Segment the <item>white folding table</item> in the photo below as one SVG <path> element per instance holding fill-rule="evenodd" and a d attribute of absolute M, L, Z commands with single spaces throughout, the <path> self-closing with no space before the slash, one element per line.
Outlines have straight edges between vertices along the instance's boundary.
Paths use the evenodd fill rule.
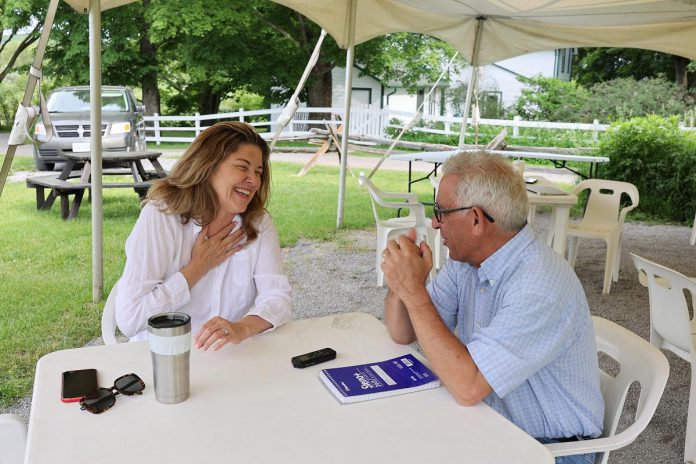
<path fill-rule="evenodd" d="M 382 323 L 368 314 L 350 313 L 291 322 L 275 331 L 249 339 L 240 345 L 229 345 L 217 352 L 202 352 L 193 348 L 191 355 L 191 397 L 177 405 L 158 404 L 155 400 L 149 349 L 146 342 L 73 349 L 47 354 L 37 366 L 25 464 L 52 463 L 119 463 L 130 462 L 163 463 L 220 462 L 263 463 L 404 463 L 447 462 L 504 463 L 554 463 L 553 457 L 546 448 L 483 403 L 470 408 L 458 405 L 445 387 L 350 405 L 340 405 L 316 377 L 321 368 L 389 359 L 415 350 L 393 343 Z M 117 396 L 115 406 L 98 416 L 79 409 L 79 405 L 60 403 L 61 371 L 96 367 L 100 386 L 110 386 L 118 376 L 132 372 L 142 377 L 147 386 L 142 396 Z M 304 369 L 294 369 L 290 362 L 291 356 L 330 346 L 338 352 L 337 360 Z"/>

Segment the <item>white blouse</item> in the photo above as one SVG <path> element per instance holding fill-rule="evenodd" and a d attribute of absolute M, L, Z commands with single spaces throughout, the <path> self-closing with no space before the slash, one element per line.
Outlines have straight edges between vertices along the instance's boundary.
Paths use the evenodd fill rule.
<path fill-rule="evenodd" d="M 153 203 L 147 203 L 125 244 L 126 263 L 123 275 L 117 284 L 117 294 L 115 306 L 116 321 L 121 332 L 132 340 L 147 339 L 147 319 L 153 315 L 164 312 L 177 311 L 190 314 L 193 336 L 199 331 L 203 324 L 216 315 L 235 322 L 246 315 L 258 315 L 277 328 L 291 319 L 291 287 L 282 267 L 278 236 L 270 216 L 266 213 L 257 221 L 258 236 L 254 241 L 208 272 L 190 290 L 186 280 L 180 271 L 190 261 L 192 248 L 201 229 L 192 219 L 186 224 L 181 224 L 179 215 L 163 213 Z M 234 218 L 240 225 L 241 215 Z"/>

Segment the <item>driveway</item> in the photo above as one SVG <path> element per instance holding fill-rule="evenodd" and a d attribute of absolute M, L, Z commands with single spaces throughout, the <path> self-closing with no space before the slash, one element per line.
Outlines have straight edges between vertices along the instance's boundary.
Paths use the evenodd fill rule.
<path fill-rule="evenodd" d="M 0 154 L 4 154 L 7 153 L 9 134 L 9 132 L 0 132 Z M 23 156 L 32 156 L 32 145 L 22 145 L 17 147 L 16 155 Z"/>

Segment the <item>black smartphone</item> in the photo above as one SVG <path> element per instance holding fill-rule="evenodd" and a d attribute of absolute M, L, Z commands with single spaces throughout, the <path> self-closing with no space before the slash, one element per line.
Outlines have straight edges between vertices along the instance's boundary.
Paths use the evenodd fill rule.
<path fill-rule="evenodd" d="M 62 380 L 61 401 L 66 402 L 76 402 L 88 394 L 97 390 L 97 373 L 96 369 L 83 369 L 79 370 L 66 371 L 62 373 Z"/>

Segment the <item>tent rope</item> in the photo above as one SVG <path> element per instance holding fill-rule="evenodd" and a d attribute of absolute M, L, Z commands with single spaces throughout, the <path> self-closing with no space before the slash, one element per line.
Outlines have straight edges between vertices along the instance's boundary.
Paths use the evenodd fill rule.
<path fill-rule="evenodd" d="M 437 87 L 439 83 L 447 72 L 455 59 L 459 55 L 456 51 L 449 61 L 447 65 L 422 101 L 413 117 L 403 126 L 400 132 L 390 145 L 387 151 L 378 162 L 366 178 L 371 179 L 372 177 L 381 166 L 382 164 L 391 153 L 394 148 L 405 132 L 411 130 L 419 121 L 423 115 L 423 108 L 425 103 Z"/>
<path fill-rule="evenodd" d="M 327 33 L 323 28 L 321 34 L 317 42 L 293 95 L 289 100 L 285 107 L 276 120 L 276 128 L 270 146 L 271 153 L 283 130 L 293 118 L 299 106 L 299 95 L 302 90 L 311 71 L 317 63 L 320 52 L 322 43 Z"/>

